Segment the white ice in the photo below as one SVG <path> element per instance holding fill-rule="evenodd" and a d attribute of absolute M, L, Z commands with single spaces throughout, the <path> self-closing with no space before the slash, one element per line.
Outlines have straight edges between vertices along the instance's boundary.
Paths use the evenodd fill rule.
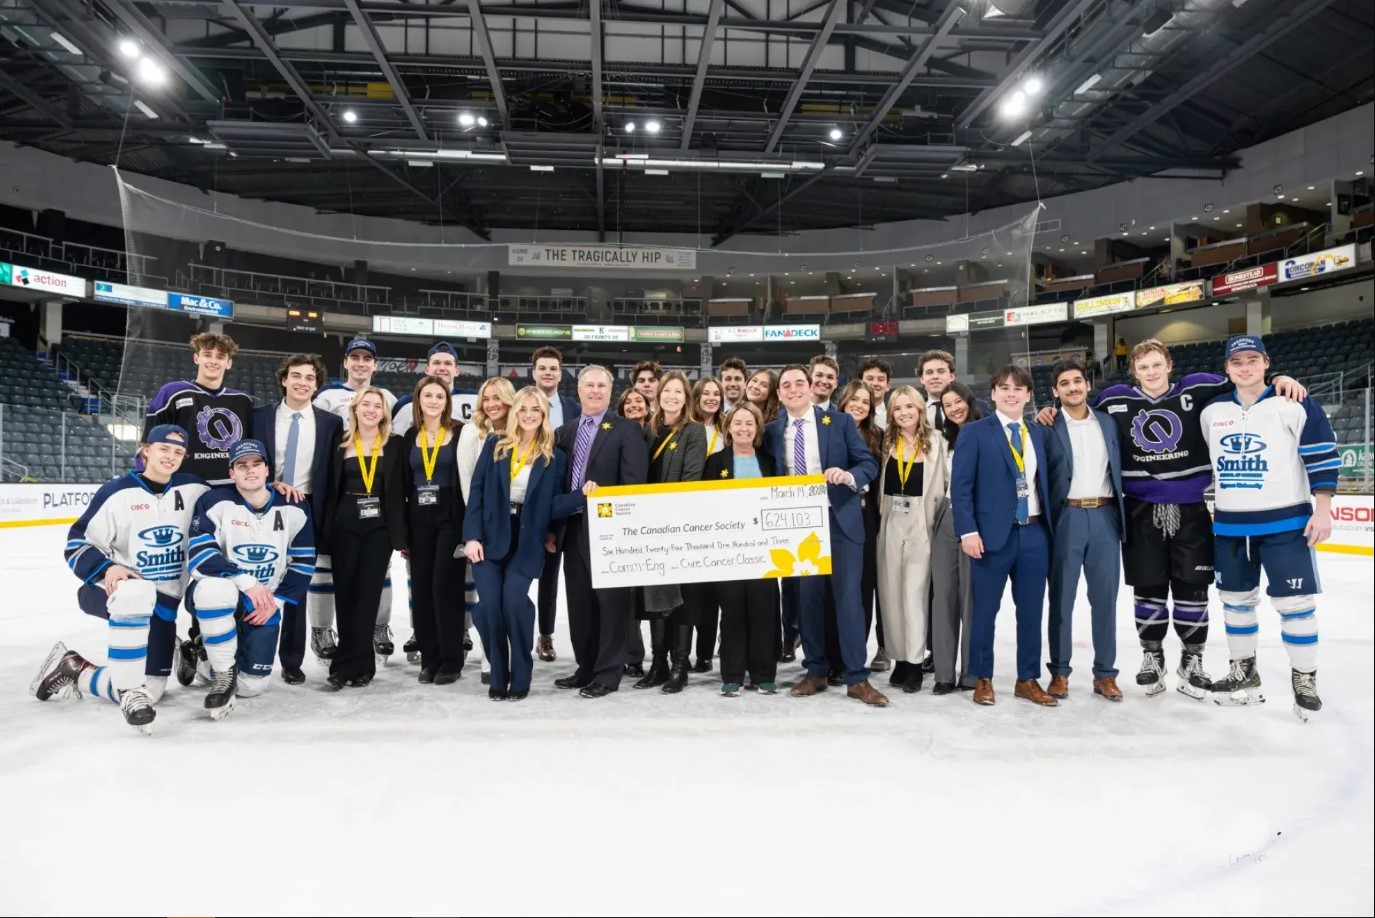
<path fill-rule="evenodd" d="M 694 675 L 682 696 L 630 690 L 591 702 L 552 687 L 573 665 L 561 617 L 557 664 L 536 664 L 535 691 L 522 703 L 490 703 L 473 664 L 454 687 L 425 687 L 399 654 L 368 689 L 328 692 L 313 661 L 301 688 L 279 682 L 216 724 L 202 710 L 202 690 L 172 690 L 159 706 L 153 737 L 137 736 L 111 704 L 93 700 L 41 703 L 27 695 L 28 683 L 54 640 L 101 660 L 104 627 L 74 606 L 75 581 L 60 560 L 64 527 L 0 530 L 0 563 L 7 601 L 0 609 L 1 914 L 721 914 L 752 915 L 1201 914 L 1372 914 L 1372 566 L 1369 559 L 1323 554 L 1319 683 L 1326 708 L 1307 726 L 1292 715 L 1287 665 L 1274 612 L 1263 610 L 1259 660 L 1269 702 L 1254 708 L 1220 708 L 1174 692 L 1146 699 L 1132 682 L 1139 660 L 1126 589 L 1119 602 L 1118 660 L 1126 701 L 1115 706 L 1091 695 L 1088 608 L 1080 599 L 1071 700 L 1049 711 L 1012 699 L 1012 609 L 999 620 L 997 707 L 977 708 L 967 694 L 893 693 L 889 710 L 868 709 L 833 689 L 813 699 L 718 695 L 718 674 Z M 1214 676 L 1225 670 L 1225 638 L 1215 623 L 1206 661 Z M 408 630 L 404 600 L 397 599 L 397 648 Z M 784 684 L 799 678 L 793 664 L 780 669 Z M 1173 635 L 1167 645 L 1172 672 L 1179 650 Z"/>

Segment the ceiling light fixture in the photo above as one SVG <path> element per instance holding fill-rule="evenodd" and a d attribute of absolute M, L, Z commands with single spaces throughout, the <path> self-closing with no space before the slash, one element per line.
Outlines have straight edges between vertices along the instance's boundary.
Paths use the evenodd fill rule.
<path fill-rule="evenodd" d="M 460 126 L 467 128 L 475 125 L 476 119 L 474 115 L 468 112 L 463 112 L 459 114 L 458 119 Z"/>
<path fill-rule="evenodd" d="M 645 127 L 646 131 L 651 134 L 658 134 L 661 128 L 661 122 L 656 119 L 647 120 Z"/>
<path fill-rule="evenodd" d="M 1027 105 L 1027 97 L 1025 92 L 1019 89 L 1014 91 L 1003 100 L 1000 106 L 1000 112 L 1006 119 L 1013 119 L 1025 113 Z"/>
<path fill-rule="evenodd" d="M 1039 95 L 1044 89 L 1044 81 L 1037 75 L 1030 75 L 1023 81 L 1022 88 L 1028 97 L 1033 97 Z"/>
<path fill-rule="evenodd" d="M 1027 130 L 1012 141 L 1011 145 L 1015 147 L 1020 145 L 1030 138 L 1032 134 L 1032 130 Z"/>
<path fill-rule="evenodd" d="M 1093 74 L 1077 87 L 1074 94 L 1083 94 L 1091 89 L 1102 80 L 1101 74 Z"/>
<path fill-rule="evenodd" d="M 833 141 L 840 141 L 843 137 L 843 131 L 838 127 L 832 127 L 828 133 L 829 138 Z"/>
<path fill-rule="evenodd" d="M 351 109 L 345 109 L 342 114 L 342 117 L 345 122 L 351 124 L 357 122 L 358 116 L 355 110 Z"/>
<path fill-rule="evenodd" d="M 69 52 L 80 56 L 82 53 L 79 48 L 61 33 L 57 31 L 50 32 L 52 39 Z"/>
<path fill-rule="evenodd" d="M 629 121 L 624 125 L 624 129 L 625 133 L 634 133 L 636 129 L 636 125 L 634 121 Z"/>
<path fill-rule="evenodd" d="M 141 55 L 141 46 L 137 41 L 131 38 L 126 37 L 120 39 L 117 46 L 120 53 L 125 57 L 133 59 L 138 59 Z"/>
<path fill-rule="evenodd" d="M 530 165 L 530 171 L 535 172 L 555 172 L 555 167 L 548 165 Z"/>
<path fill-rule="evenodd" d="M 489 125 L 489 121 L 485 116 L 479 115 L 477 118 L 477 123 L 479 127 L 486 127 Z"/>
<path fill-rule="evenodd" d="M 134 103 L 135 107 L 144 115 L 150 119 L 156 119 L 160 116 L 141 100 L 135 100 Z"/>
<path fill-rule="evenodd" d="M 151 86 L 160 86 L 165 83 L 167 76 L 165 69 L 157 61 L 150 57 L 141 57 L 138 62 L 138 77 L 144 83 Z"/>

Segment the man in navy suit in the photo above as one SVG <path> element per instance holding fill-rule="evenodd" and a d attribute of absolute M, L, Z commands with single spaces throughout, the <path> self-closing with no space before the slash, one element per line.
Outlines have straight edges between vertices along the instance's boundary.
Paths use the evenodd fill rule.
<path fill-rule="evenodd" d="M 284 398 L 280 402 L 255 408 L 251 420 L 251 437 L 266 444 L 273 481 L 297 489 L 311 508 L 316 546 L 321 545 L 321 531 L 326 515 L 324 507 L 332 450 L 337 449 L 342 439 L 343 422 L 337 415 L 313 406 L 312 397 L 326 378 L 326 367 L 317 355 L 296 354 L 285 359 L 277 372 Z M 288 603 L 284 609 L 279 648 L 283 679 L 289 684 L 301 684 L 304 680 L 302 666 L 306 643 L 306 614 L 303 604 Z"/>
<path fill-rule="evenodd" d="M 560 394 L 559 389 L 563 376 L 561 351 L 551 346 L 544 346 L 535 350 L 532 359 L 531 379 L 533 383 L 545 396 L 550 405 L 549 421 L 556 433 L 565 423 L 579 417 L 581 410 L 577 400 Z M 555 550 L 547 554 L 539 579 L 538 598 L 538 617 L 539 635 L 536 645 L 536 654 L 542 662 L 551 662 L 557 659 L 553 641 L 557 609 L 557 596 L 561 554 Z"/>
<path fill-rule="evenodd" d="M 989 706 L 996 701 L 993 689 L 995 621 L 1009 577 L 1012 582 L 1017 631 L 1017 680 L 1014 695 L 1044 706 L 1055 706 L 1058 702 L 1040 687 L 1042 608 L 1046 591 L 1049 562 L 1050 527 L 1044 508 L 1049 493 L 1044 431 L 1022 418 L 1034 384 L 1028 370 L 1009 364 L 996 372 L 991 382 L 994 413 L 963 428 L 957 440 L 951 478 L 951 506 L 962 549 L 971 559 L 973 609 L 970 675 L 977 679 L 973 702 Z"/>
<path fill-rule="evenodd" d="M 1092 386 L 1086 366 L 1077 358 L 1057 362 L 1052 368 L 1052 386 L 1063 410 L 1056 416 L 1046 443 L 1049 486 L 1046 510 L 1053 530 L 1048 631 L 1050 684 L 1047 690 L 1054 698 L 1067 698 L 1072 644 L 1072 619 L 1081 568 L 1084 572 L 1091 611 L 1094 658 L 1092 671 L 1094 692 L 1110 701 L 1122 701 L 1122 694 L 1116 683 L 1115 653 L 1116 615 L 1125 514 L 1121 481 L 1121 455 L 1115 423 L 1106 412 L 1090 409 L 1088 399 Z"/>
<path fill-rule="evenodd" d="M 625 645 L 634 613 L 633 588 L 592 588 L 591 548 L 585 512 L 571 516 L 564 531 L 563 549 L 570 632 L 577 668 L 573 675 L 554 681 L 557 688 L 578 689 L 583 697 L 599 698 L 618 690 L 623 671 Z M 600 486 L 644 484 L 648 478 L 649 455 L 639 423 L 619 417 L 610 407 L 613 379 L 611 372 L 600 365 L 586 365 L 577 376 L 581 413 L 564 424 L 556 436 L 556 444 L 569 458 L 567 491 L 591 494 Z"/>
<path fill-rule="evenodd" d="M 824 475 L 828 485 L 831 562 L 830 584 L 835 600 L 836 618 L 847 696 L 875 706 L 886 706 L 889 701 L 868 682 L 866 637 L 860 591 L 864 534 L 859 491 L 878 476 L 877 464 L 849 415 L 813 405 L 813 382 L 808 368 L 795 363 L 784 368 L 779 379 L 779 400 L 786 412 L 766 427 L 766 442 L 777 468 L 791 475 Z M 790 693 L 805 698 L 825 690 L 834 663 L 826 658 L 824 596 L 827 583 L 820 575 L 798 578 L 799 620 L 807 675 Z"/>

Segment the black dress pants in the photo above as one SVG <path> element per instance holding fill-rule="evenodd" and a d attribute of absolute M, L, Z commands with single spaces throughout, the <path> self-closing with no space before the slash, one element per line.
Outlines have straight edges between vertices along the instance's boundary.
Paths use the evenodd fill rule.
<path fill-rule="evenodd" d="M 739 580 L 721 582 L 713 585 L 720 602 L 721 666 L 722 682 L 742 684 L 747 673 L 754 685 L 775 681 L 782 640 L 777 580 Z"/>
<path fill-rule="evenodd" d="M 579 515 L 570 519 L 564 542 L 564 565 L 569 627 L 577 667 L 575 675 L 582 682 L 596 681 L 613 690 L 618 689 L 623 673 L 626 642 L 634 606 L 634 588 L 593 589 L 589 545 L 585 519 Z"/>
<path fill-rule="evenodd" d="M 431 514 L 412 515 L 409 542 L 412 620 L 415 636 L 420 648 L 422 668 L 432 672 L 461 673 L 465 657 L 463 646 L 465 627 L 464 583 L 466 558 L 453 556 L 458 544 L 458 532 L 453 522 L 447 519 L 438 525 L 427 519 Z"/>
<path fill-rule="evenodd" d="M 331 537 L 331 553 L 334 575 L 338 647 L 329 672 L 347 679 L 375 675 L 375 658 L 372 642 L 381 594 L 393 551 L 388 531 L 382 519 L 362 520 L 343 518 L 350 511 L 342 507 Z M 352 498 L 345 498 L 343 505 L 353 504 Z"/>
<path fill-rule="evenodd" d="M 719 612 L 718 583 L 688 583 L 681 586 L 684 603 L 689 611 L 691 625 L 696 628 L 695 648 L 697 661 L 711 661 L 715 655 Z"/>

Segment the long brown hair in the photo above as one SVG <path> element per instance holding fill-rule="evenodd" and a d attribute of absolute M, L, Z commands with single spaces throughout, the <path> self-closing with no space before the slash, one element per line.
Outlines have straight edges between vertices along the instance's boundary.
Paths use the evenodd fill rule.
<path fill-rule="evenodd" d="M 438 440 L 442 442 L 447 432 L 453 429 L 454 425 L 452 418 L 452 396 L 449 384 L 444 380 L 438 377 L 430 375 L 424 375 L 415 387 L 412 394 L 412 429 L 418 431 L 424 426 L 424 417 L 420 402 L 420 395 L 424 388 L 430 385 L 438 385 L 445 394 L 444 405 L 441 416 Z"/>
<path fill-rule="evenodd" d="M 765 402 L 761 405 L 756 404 L 764 419 L 765 424 L 771 423 L 778 417 L 780 406 L 778 398 L 778 374 L 770 368 L 758 369 L 747 378 L 745 400 L 749 401 L 748 390 L 750 381 L 762 374 L 769 379 L 769 390 Z"/>
<path fill-rule="evenodd" d="M 875 422 L 875 408 L 879 400 L 877 395 L 861 380 L 855 379 L 846 383 L 835 402 L 837 410 L 845 413 L 847 402 L 858 394 L 861 389 L 868 393 L 870 402 L 869 413 L 863 421 L 857 423 L 857 427 L 868 448 L 876 458 L 881 455 L 883 446 L 883 432 Z"/>
<path fill-rule="evenodd" d="M 724 390 L 719 380 L 714 376 L 701 376 L 691 389 L 688 411 L 692 420 L 699 423 L 709 424 L 719 431 L 723 424 Z M 711 415 L 704 414 L 700 409 L 700 399 L 707 385 L 714 385 L 717 390 L 719 403 L 716 412 Z"/>
<path fill-rule="evenodd" d="M 889 398 L 889 410 L 888 423 L 885 431 L 881 461 L 885 462 L 896 453 L 899 426 L 894 415 L 895 404 L 899 397 L 906 397 L 913 400 L 918 410 L 918 418 L 916 428 L 916 435 L 921 455 L 925 456 L 930 452 L 932 444 L 932 429 L 927 418 L 925 402 L 915 388 L 909 385 L 902 385 L 893 389 Z"/>
<path fill-rule="evenodd" d="M 662 420 L 662 413 L 661 403 L 663 390 L 668 383 L 675 381 L 679 382 L 684 394 L 685 403 L 677 421 L 673 426 L 672 432 L 676 433 L 692 420 L 692 396 L 693 388 L 685 373 L 678 370 L 672 370 L 662 375 L 659 380 L 659 389 L 653 406 L 648 428 L 653 436 L 659 436 Z"/>

